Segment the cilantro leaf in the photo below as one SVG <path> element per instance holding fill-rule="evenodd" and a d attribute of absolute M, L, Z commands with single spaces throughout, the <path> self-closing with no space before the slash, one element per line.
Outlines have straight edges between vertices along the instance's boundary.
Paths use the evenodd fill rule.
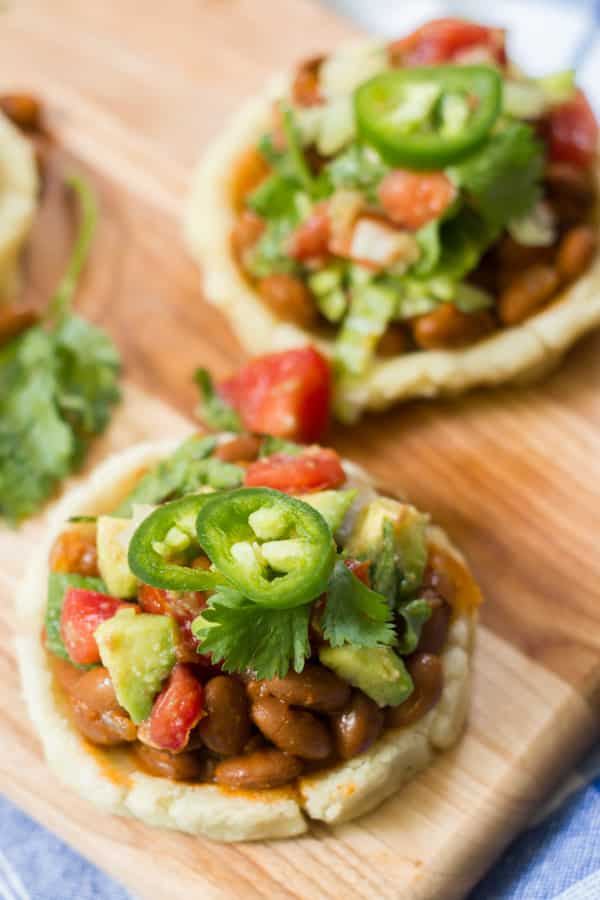
<path fill-rule="evenodd" d="M 497 234 L 512 219 L 524 216 L 534 205 L 540 196 L 540 184 L 544 167 L 544 156 L 543 145 L 538 141 L 532 128 L 523 122 L 511 121 L 490 137 L 479 151 L 449 170 L 451 176 L 467 195 L 468 200 L 481 216 L 488 227 Z"/>
<path fill-rule="evenodd" d="M 70 315 L 63 319 L 53 335 L 58 387 L 56 400 L 62 416 L 71 426 L 76 442 L 76 461 L 80 462 L 90 437 L 103 431 L 108 423 L 112 406 L 120 399 L 118 380 L 120 363 L 117 351 L 105 332 L 78 316 Z"/>
<path fill-rule="evenodd" d="M 371 202 L 377 202 L 377 188 L 389 169 L 374 149 L 355 142 L 324 167 L 323 172 L 333 188 L 355 189 L 363 191 Z"/>
<path fill-rule="evenodd" d="M 213 480 L 219 474 L 210 464 L 220 464 L 228 469 L 236 470 L 237 479 L 230 479 L 236 483 L 221 485 L 214 484 L 210 486 L 237 486 L 241 480 L 241 469 L 216 459 L 207 459 L 216 446 L 216 438 L 211 436 L 203 437 L 195 435 L 185 441 L 173 454 L 150 469 L 121 503 L 113 514 L 117 516 L 130 516 L 134 504 L 157 504 L 197 490 L 201 486 L 210 483 L 212 473 Z"/>
<path fill-rule="evenodd" d="M 201 398 L 197 411 L 200 418 L 210 429 L 240 432 L 242 428 L 241 420 L 237 412 L 221 398 L 215 389 L 212 377 L 206 368 L 198 368 L 194 375 L 194 379 L 200 390 Z"/>
<path fill-rule="evenodd" d="M 68 474 L 74 452 L 74 438 L 71 430 L 62 418 L 56 404 L 57 382 L 53 356 L 53 341 L 40 327 L 33 327 L 6 346 L 0 353 L 0 516 L 12 523 L 17 523 L 37 510 L 52 492 L 59 480 Z"/>
<path fill-rule="evenodd" d="M 112 406 L 119 400 L 118 378 L 120 366 L 117 351 L 103 331 L 68 312 L 78 277 L 85 262 L 96 222 L 96 208 L 94 198 L 86 184 L 79 177 L 72 177 L 68 182 L 77 193 L 82 213 L 79 232 L 66 272 L 50 302 L 47 323 L 33 327 L 10 341 L 0 351 L 0 516 L 15 524 L 36 511 L 59 484 L 81 461 L 91 438 L 106 427 Z"/>
<path fill-rule="evenodd" d="M 246 201 L 247 205 L 260 216 L 266 219 L 270 219 L 280 217 L 293 218 L 297 215 L 296 196 L 300 188 L 297 181 L 278 172 L 274 172 L 262 182 L 249 196 Z"/>
<path fill-rule="evenodd" d="M 200 652 L 210 654 L 215 662 L 222 661 L 224 670 L 228 672 L 242 672 L 248 669 L 253 670 L 259 679 L 269 679 L 276 676 L 284 677 L 292 667 L 297 672 L 303 671 L 305 660 L 311 653 L 308 630 L 311 611 L 310 604 L 290 609 L 272 609 L 253 604 L 233 589 L 223 589 L 209 598 L 207 609 L 192 624 L 192 633 L 201 640 Z"/>
<path fill-rule="evenodd" d="M 259 454 L 259 458 L 263 458 L 268 457 L 276 453 L 283 453 L 288 456 L 296 456 L 303 452 L 303 447 L 296 443 L 271 435 L 266 435 L 262 442 Z"/>
<path fill-rule="evenodd" d="M 364 647 L 393 644 L 396 639 L 392 618 L 392 613 L 385 597 L 367 587 L 344 565 L 343 561 L 338 560 L 329 581 L 325 607 L 321 622 L 324 637 L 332 647 L 338 647 L 346 643 Z"/>
<path fill-rule="evenodd" d="M 423 625 L 427 622 L 431 615 L 431 608 L 425 599 L 414 599 L 398 607 L 397 612 L 404 619 L 405 627 L 404 633 L 398 642 L 398 645 L 396 649 L 399 654 L 406 655 L 412 653 L 417 647 L 420 637 Z"/>

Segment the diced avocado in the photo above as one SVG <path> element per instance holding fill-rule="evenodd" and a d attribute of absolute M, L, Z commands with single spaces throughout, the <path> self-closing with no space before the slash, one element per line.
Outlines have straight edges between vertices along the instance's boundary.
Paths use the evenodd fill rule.
<path fill-rule="evenodd" d="M 130 519 L 105 516 L 99 516 L 97 524 L 97 540 L 98 566 L 110 594 L 120 597 L 131 597 L 135 595 L 137 590 L 137 580 L 129 568 L 127 558 L 127 548 L 121 538 L 123 534 L 132 524 Z"/>
<path fill-rule="evenodd" d="M 333 671 L 342 679 L 360 689 L 380 706 L 398 705 L 408 698 L 413 690 L 413 682 L 405 667 L 403 660 L 389 647 L 356 647 L 349 644 L 339 647 L 323 647 L 319 652 L 319 658 L 322 664 Z"/>
<path fill-rule="evenodd" d="M 107 589 L 103 581 L 99 578 L 70 573 L 50 572 L 48 580 L 48 594 L 45 623 L 46 635 L 46 647 L 53 654 L 71 662 L 60 633 L 60 621 L 65 594 L 70 587 L 79 588 L 106 594 Z"/>
<path fill-rule="evenodd" d="M 135 724 L 139 724 L 150 715 L 154 698 L 176 662 L 175 648 L 177 640 L 177 625 L 170 616 L 147 614 L 137 614 L 134 609 L 122 609 L 114 617 L 103 622 L 94 632 L 103 664 L 109 671 L 118 701 L 129 714 Z"/>
<path fill-rule="evenodd" d="M 357 493 L 357 489 L 349 489 L 347 490 L 327 490 L 299 496 L 299 499 L 310 505 L 318 511 L 325 520 L 334 534 L 341 525 L 345 516 L 356 497 Z"/>
<path fill-rule="evenodd" d="M 402 592 L 407 593 L 416 589 L 421 582 L 427 559 L 426 529 L 428 517 L 409 504 L 404 504 L 390 498 L 378 497 L 369 504 L 361 511 L 346 547 L 346 552 L 353 556 L 374 558 L 381 549 L 383 542 L 383 526 L 385 521 L 390 521 L 393 527 L 396 547 L 402 574 Z"/>

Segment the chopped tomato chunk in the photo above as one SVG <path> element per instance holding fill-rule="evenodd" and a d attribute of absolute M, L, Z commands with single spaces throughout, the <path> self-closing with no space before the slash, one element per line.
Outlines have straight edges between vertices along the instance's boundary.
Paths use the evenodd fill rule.
<path fill-rule="evenodd" d="M 71 660 L 79 665 L 89 665 L 100 661 L 100 654 L 94 635 L 96 628 L 104 621 L 113 617 L 122 608 L 138 608 L 135 604 L 125 603 L 115 597 L 80 588 L 69 588 L 66 592 L 61 613 L 60 628 L 61 637 Z"/>
<path fill-rule="evenodd" d="M 575 97 L 571 100 L 555 108 L 549 115 L 548 130 L 549 155 L 552 162 L 560 162 L 571 163 L 581 168 L 585 168 L 591 165 L 596 155 L 598 147 L 598 123 L 591 107 L 583 91 L 578 90 Z"/>
<path fill-rule="evenodd" d="M 307 59 L 298 66 L 292 86 L 292 96 L 295 103 L 301 106 L 312 106 L 321 104 L 325 101 L 320 91 L 319 76 L 319 69 L 325 57 L 321 56 L 318 56 Z"/>
<path fill-rule="evenodd" d="M 211 656 L 198 654 L 198 641 L 191 632 L 192 621 L 206 608 L 206 592 L 180 592 L 170 591 L 144 584 L 139 587 L 138 596 L 140 607 L 146 612 L 153 614 L 172 615 L 179 627 L 179 643 L 177 649 L 177 658 L 183 662 L 193 662 L 215 671 L 215 675 L 221 668 L 213 666 Z"/>
<path fill-rule="evenodd" d="M 97 557 L 97 550 L 95 537 L 73 529 L 61 533 L 53 545 L 50 556 L 50 569 L 54 572 L 70 573 L 97 577 L 99 573 Z"/>
<path fill-rule="evenodd" d="M 219 394 L 239 412 L 245 428 L 252 432 L 268 434 L 308 442 L 319 440 L 327 427 L 329 419 L 331 392 L 331 375 L 328 361 L 313 347 L 305 347 L 255 358 L 234 376 L 223 382 L 219 387 Z"/>
<path fill-rule="evenodd" d="M 456 188 L 447 176 L 442 172 L 422 173 L 415 173 L 402 170 L 393 170 L 384 177 L 379 187 L 379 199 L 384 210 L 391 221 L 412 230 L 417 230 L 432 220 L 439 218 L 456 197 Z"/>
<path fill-rule="evenodd" d="M 277 453 L 251 464 L 246 471 L 245 486 L 269 487 L 291 494 L 314 492 L 338 487 L 344 482 L 346 477 L 338 455 L 335 451 L 327 448 L 314 447 L 307 449 L 298 456 L 290 456 L 283 453 Z"/>
<path fill-rule="evenodd" d="M 409 35 L 390 44 L 388 50 L 394 64 L 406 66 L 428 65 L 459 61 L 466 56 L 466 52 L 478 49 L 488 52 L 490 59 L 502 64 L 506 63 L 505 33 L 503 29 L 485 26 L 456 18 L 445 18 L 430 21 L 417 29 Z"/>
<path fill-rule="evenodd" d="M 326 205 L 320 203 L 307 219 L 294 230 L 289 239 L 288 252 L 291 257 L 300 260 L 304 260 L 327 255 L 330 236 L 330 221 Z"/>
<path fill-rule="evenodd" d="M 173 669 L 166 685 L 155 700 L 150 718 L 150 736 L 152 744 L 157 747 L 175 752 L 183 750 L 187 745 L 190 733 L 204 714 L 203 703 L 203 689 L 195 674 L 192 666 L 184 663 L 177 663 Z"/>
<path fill-rule="evenodd" d="M 345 566 L 361 581 L 368 587 L 370 587 L 370 560 L 365 560 L 363 561 L 350 558 L 344 560 Z"/>

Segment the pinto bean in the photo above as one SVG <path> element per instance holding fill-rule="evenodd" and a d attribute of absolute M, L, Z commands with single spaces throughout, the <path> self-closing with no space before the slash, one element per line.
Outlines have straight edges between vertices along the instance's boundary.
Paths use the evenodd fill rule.
<path fill-rule="evenodd" d="M 410 341 L 407 332 L 403 326 L 398 324 L 392 324 L 386 330 L 380 339 L 377 344 L 377 354 L 387 358 L 400 355 L 408 350 L 410 346 Z"/>
<path fill-rule="evenodd" d="M 25 131 L 39 131 L 41 127 L 41 105 L 38 99 L 29 94 L 19 93 L 12 93 L 0 95 L 0 110 L 19 128 Z"/>
<path fill-rule="evenodd" d="M 250 737 L 251 727 L 248 702 L 244 686 L 239 680 L 231 676 L 219 675 L 209 680 L 205 686 L 204 702 L 207 715 L 200 722 L 197 729 L 205 745 L 212 751 L 221 755 L 232 755 L 240 753 Z"/>
<path fill-rule="evenodd" d="M 214 456 L 219 459 L 226 462 L 251 462 L 256 460 L 260 451 L 261 439 L 257 436 L 250 434 L 243 434 L 219 445 L 214 452 Z"/>
<path fill-rule="evenodd" d="M 444 558 L 434 551 L 430 555 L 428 565 L 424 574 L 422 585 L 423 591 L 429 591 L 445 600 L 451 607 L 455 600 L 457 591 L 456 584 L 444 566 Z"/>
<path fill-rule="evenodd" d="M 72 685 L 70 694 L 73 716 L 76 726 L 83 735 L 93 743 L 106 746 L 116 745 L 125 742 L 136 741 L 137 729 L 126 712 L 118 703 L 108 670 L 102 666 L 88 671 Z"/>
<path fill-rule="evenodd" d="M 98 576 L 99 572 L 95 537 L 74 529 L 62 533 L 55 541 L 50 554 L 50 567 L 52 572 L 72 573 L 87 576 Z"/>
<path fill-rule="evenodd" d="M 559 276 L 556 268 L 543 264 L 536 264 L 529 267 L 516 276 L 505 289 L 501 292 L 498 303 L 499 316 L 503 324 L 510 326 L 519 324 L 533 314 L 548 301 L 557 291 L 559 284 Z"/>
<path fill-rule="evenodd" d="M 424 590 L 423 595 L 431 609 L 431 616 L 422 628 L 418 646 L 418 652 L 428 654 L 439 654 L 446 644 L 452 613 L 451 607 L 442 597 L 437 595 L 431 590 Z"/>
<path fill-rule="evenodd" d="M 215 779 L 218 784 L 231 788 L 238 789 L 258 790 L 282 786 L 294 780 L 302 771 L 302 762 L 295 757 L 274 749 L 267 749 L 256 751 L 247 755 L 232 757 L 218 763 L 215 770 Z"/>
<path fill-rule="evenodd" d="M 258 285 L 259 291 L 264 301 L 275 314 L 283 319 L 290 320 L 303 327 L 309 327 L 315 323 L 317 316 L 316 308 L 309 290 L 299 278 L 286 273 L 275 273 L 260 280 Z"/>
<path fill-rule="evenodd" d="M 419 721 L 440 699 L 443 687 L 443 669 L 441 660 L 439 656 L 423 653 L 415 653 L 407 662 L 407 668 L 413 680 L 414 690 L 410 697 L 403 703 L 395 707 L 391 707 L 386 710 L 386 725 L 391 728 L 404 727 Z"/>
<path fill-rule="evenodd" d="M 320 92 L 319 79 L 319 68 L 326 57 L 320 55 L 308 59 L 302 62 L 297 68 L 292 87 L 292 97 L 295 103 L 301 106 L 312 106 L 321 104 L 325 101 Z"/>
<path fill-rule="evenodd" d="M 591 226 L 581 225 L 568 230 L 560 242 L 556 259 L 556 267 L 561 278 L 565 281 L 572 281 L 581 275 L 589 265 L 595 252 L 597 243 L 595 230 Z"/>
<path fill-rule="evenodd" d="M 571 163 L 550 163 L 545 174 L 545 184 L 548 201 L 553 211 L 562 225 L 571 225 L 579 223 L 586 217 L 594 201 L 594 189 L 593 178 L 589 172 Z"/>
<path fill-rule="evenodd" d="M 64 692 L 70 694 L 74 686 L 84 674 L 82 670 L 73 665 L 68 661 L 56 656 L 52 653 L 48 652 L 47 656 L 49 666 L 53 676 L 56 680 Z"/>
<path fill-rule="evenodd" d="M 325 759 L 331 754 L 332 748 L 331 736 L 325 724 L 310 712 L 290 708 L 285 702 L 274 697 L 263 697 L 254 703 L 251 710 L 252 719 L 264 736 L 282 751 L 309 760 Z"/>
<path fill-rule="evenodd" d="M 38 319 L 38 313 L 30 304 L 15 304 L 3 302 L 0 306 L 0 345 L 24 331 Z"/>
<path fill-rule="evenodd" d="M 494 321 L 492 316 L 487 310 L 471 313 L 464 313 L 451 303 L 444 303 L 430 313 L 415 318 L 412 323 L 413 337 L 418 346 L 425 350 L 432 349 L 458 347 L 475 341 L 492 331 L 494 327 Z"/>
<path fill-rule="evenodd" d="M 279 699 L 290 705 L 305 707 L 318 712 L 334 712 L 343 708 L 350 699 L 350 686 L 331 671 L 318 664 L 307 664 L 301 674 L 291 671 L 283 678 L 276 678 L 260 683 L 258 691 L 261 696 L 270 695 Z"/>
<path fill-rule="evenodd" d="M 187 752 L 176 754 L 154 748 L 139 742 L 134 747 L 136 759 L 144 770 L 150 774 L 176 781 L 206 781 L 211 779 L 214 768 L 214 761 L 202 757 L 199 753 Z"/>
<path fill-rule="evenodd" d="M 243 261 L 245 252 L 253 246 L 265 230 L 265 221 L 255 213 L 253 211 L 245 209 L 240 214 L 235 223 L 231 233 L 231 243 L 234 254 L 239 261 Z"/>
<path fill-rule="evenodd" d="M 355 691 L 346 708 L 339 714 L 331 718 L 337 752 L 342 759 L 350 759 L 364 752 L 372 746 L 379 736 L 382 730 L 384 721 L 384 714 L 374 701 L 360 691 Z"/>

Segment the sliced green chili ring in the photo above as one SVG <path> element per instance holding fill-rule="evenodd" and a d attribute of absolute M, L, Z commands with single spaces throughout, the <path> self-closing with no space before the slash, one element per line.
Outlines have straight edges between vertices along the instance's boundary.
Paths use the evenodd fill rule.
<path fill-rule="evenodd" d="M 247 598 L 260 605 L 273 608 L 292 608 L 309 602 L 325 591 L 335 560 L 335 546 L 329 527 L 321 515 L 306 503 L 275 490 L 264 488 L 243 488 L 210 497 L 198 512 L 197 529 L 200 544 L 218 571 Z"/>
<path fill-rule="evenodd" d="M 155 587 L 176 591 L 200 591 L 213 590 L 227 582 L 216 573 L 209 570 L 197 569 L 170 561 L 167 554 L 170 548 L 175 552 L 196 541 L 196 519 L 202 507 L 212 495 L 208 494 L 195 494 L 166 504 L 155 510 L 142 521 L 134 533 L 129 544 L 128 559 L 129 568 L 140 581 Z"/>
<path fill-rule="evenodd" d="M 358 131 L 365 141 L 373 145 L 388 164 L 417 169 L 439 169 L 467 155 L 483 142 L 500 114 L 502 102 L 502 78 L 493 67 L 482 65 L 465 66 L 455 65 L 443 65 L 389 70 L 374 77 L 359 87 L 354 93 L 354 106 Z M 464 125 L 456 134 L 444 134 L 435 127 L 431 110 L 426 110 L 422 126 L 404 127 L 394 120 L 394 111 L 401 108 L 402 101 L 413 87 L 439 86 L 441 96 L 447 93 L 467 95 L 473 107 Z"/>

